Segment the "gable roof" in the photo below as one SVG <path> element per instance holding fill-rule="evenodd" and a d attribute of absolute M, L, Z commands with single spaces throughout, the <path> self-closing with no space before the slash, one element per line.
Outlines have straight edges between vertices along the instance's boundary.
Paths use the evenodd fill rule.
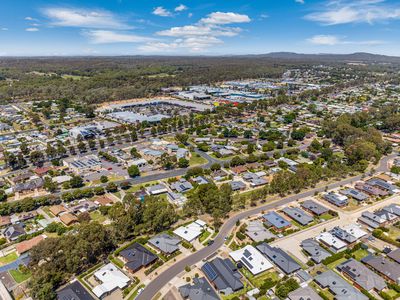
<path fill-rule="evenodd" d="M 272 233 L 266 228 L 265 227 L 261 221 L 257 220 L 248 223 L 246 230 L 246 233 L 253 241 L 258 242 L 273 238 L 276 236 Z"/>
<path fill-rule="evenodd" d="M 224 259 L 218 257 L 213 260 L 204 264 L 201 269 L 204 273 L 209 281 L 213 283 L 219 291 L 227 290 L 232 292 L 237 291 L 243 288 L 244 286 L 240 279 L 242 277 L 237 268 L 228 258 Z"/>
<path fill-rule="evenodd" d="M 321 215 L 328 212 L 329 210 L 329 209 L 322 205 L 312 200 L 305 200 L 305 201 L 301 203 L 301 206 L 306 209 L 317 215 Z"/>
<path fill-rule="evenodd" d="M 330 291 L 335 295 L 335 299 L 342 300 L 367 300 L 368 298 L 356 289 L 341 277 L 337 274 L 331 270 L 329 270 L 319 275 L 314 278 L 317 283 L 324 288 L 328 287 Z"/>
<path fill-rule="evenodd" d="M 276 247 L 272 247 L 266 243 L 263 243 L 259 245 L 258 244 L 257 248 L 261 253 L 265 255 L 286 274 L 290 274 L 296 271 L 301 269 L 301 266 L 290 256 L 284 251 L 281 249 Z"/>
<path fill-rule="evenodd" d="M 301 242 L 301 246 L 303 249 L 305 251 L 310 255 L 312 260 L 317 263 L 319 263 L 326 258 L 332 255 L 322 247 L 320 246 L 318 242 L 312 239 L 307 239 Z"/>
<path fill-rule="evenodd" d="M 258 250 L 251 245 L 247 245 L 243 248 L 229 253 L 229 254 L 235 262 L 241 262 L 254 276 L 273 267 L 269 260 L 264 257 Z"/>
<path fill-rule="evenodd" d="M 280 215 L 274 211 L 271 211 L 264 215 L 263 216 L 263 217 L 267 223 L 278 229 L 284 228 L 290 226 L 292 224 Z"/>
<path fill-rule="evenodd" d="M 283 210 L 284 214 L 285 212 L 286 214 L 297 222 L 304 226 L 307 225 L 313 221 L 313 217 L 312 217 L 301 209 L 297 207 L 285 207 Z"/>
<path fill-rule="evenodd" d="M 345 274 L 361 287 L 368 291 L 375 289 L 379 291 L 383 290 L 386 286 L 384 279 L 379 276 L 364 265 L 356 260 L 352 258 L 348 260 L 337 266 L 337 269 Z"/>

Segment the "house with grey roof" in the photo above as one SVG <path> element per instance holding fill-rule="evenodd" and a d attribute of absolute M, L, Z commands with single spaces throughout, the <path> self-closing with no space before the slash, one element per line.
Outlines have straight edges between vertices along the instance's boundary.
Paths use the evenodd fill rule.
<path fill-rule="evenodd" d="M 386 191 L 390 193 L 390 194 L 394 194 L 395 193 L 399 190 L 398 187 L 380 178 L 372 178 L 366 181 L 366 183 L 370 185 Z"/>
<path fill-rule="evenodd" d="M 335 299 L 340 300 L 368 300 L 368 297 L 367 297 L 355 288 L 345 280 L 337 274 L 331 270 L 329 270 L 317 276 L 313 279 L 323 288 L 328 288 L 330 292 L 331 292 L 335 295 Z"/>
<path fill-rule="evenodd" d="M 58 300 L 94 300 L 94 299 L 91 295 L 82 285 L 77 279 L 76 281 L 72 282 L 56 292 Z"/>
<path fill-rule="evenodd" d="M 305 200 L 305 201 L 301 203 L 301 207 L 307 211 L 308 211 L 318 216 L 320 216 L 330 211 L 329 210 L 329 209 L 322 205 L 312 200 Z"/>
<path fill-rule="evenodd" d="M 280 215 L 274 211 L 272 211 L 262 216 L 265 221 L 265 223 L 268 227 L 272 227 L 278 230 L 283 230 L 291 226 L 291 223 Z"/>
<path fill-rule="evenodd" d="M 255 247 L 259 250 L 259 251 L 267 257 L 286 274 L 291 274 L 301 269 L 301 266 L 290 256 L 284 251 L 281 249 L 276 247 L 272 247 L 266 243 L 263 243 Z"/>
<path fill-rule="evenodd" d="M 400 284 L 400 264 L 397 263 L 387 259 L 381 256 L 376 256 L 370 255 L 368 256 L 363 258 L 362 261 L 364 263 L 370 267 L 384 277 L 384 278 L 397 284 Z"/>
<path fill-rule="evenodd" d="M 24 228 L 21 224 L 17 223 L 19 224 L 13 224 L 6 228 L 3 232 L 4 237 L 9 241 L 14 241 L 18 239 L 18 237 L 22 236 L 22 235 L 26 234 L 26 232 Z"/>
<path fill-rule="evenodd" d="M 357 241 L 358 239 L 354 236 L 348 232 L 338 226 L 336 226 L 329 232 L 331 233 L 335 236 L 343 241 L 347 242 L 347 243 L 351 244 Z"/>
<path fill-rule="evenodd" d="M 400 217 L 400 206 L 395 204 L 391 204 L 387 206 L 382 209 L 389 212 Z"/>
<path fill-rule="evenodd" d="M 400 264 L 400 248 L 396 248 L 398 249 L 394 250 L 387 254 L 387 256 L 396 262 Z"/>
<path fill-rule="evenodd" d="M 171 254 L 178 250 L 179 250 L 178 244 L 182 241 L 178 238 L 170 235 L 166 233 L 162 233 L 151 238 L 148 242 L 151 246 L 166 254 Z"/>
<path fill-rule="evenodd" d="M 209 283 L 204 277 L 198 278 L 194 277 L 196 278 L 193 278 L 193 284 L 187 284 L 178 288 L 179 292 L 183 299 L 196 300 L 217 300 L 221 298 L 218 295 Z"/>
<path fill-rule="evenodd" d="M 192 189 L 193 187 L 191 183 L 185 179 L 183 178 L 182 178 L 177 181 L 172 183 L 171 185 L 171 189 L 172 189 L 179 193 L 183 193 L 188 191 Z"/>
<path fill-rule="evenodd" d="M 384 279 L 378 275 L 361 263 L 352 258 L 338 265 L 337 268 L 345 277 L 349 279 L 357 286 L 368 291 L 372 291 L 374 290 L 379 292 L 386 288 L 386 284 Z"/>
<path fill-rule="evenodd" d="M 323 198 L 330 203 L 340 207 L 346 206 L 348 204 L 348 200 L 347 196 L 336 194 L 338 193 L 333 192 L 329 192 L 329 193 L 324 194 Z"/>
<path fill-rule="evenodd" d="M 342 190 L 341 193 L 347 196 L 351 197 L 359 202 L 361 202 L 366 200 L 370 197 L 368 195 L 356 189 L 350 188 L 348 189 Z"/>
<path fill-rule="evenodd" d="M 374 214 L 378 216 L 382 219 L 388 224 L 388 223 L 392 223 L 397 222 L 397 221 L 399 218 L 400 217 L 395 214 L 392 214 L 392 213 L 382 209 L 382 210 L 375 211 Z"/>
<path fill-rule="evenodd" d="M 246 184 L 244 182 L 240 181 L 233 181 L 229 182 L 229 183 L 231 187 L 232 191 L 237 191 L 242 190 L 246 188 Z"/>
<path fill-rule="evenodd" d="M 322 263 L 320 262 L 331 255 L 329 252 L 322 247 L 320 245 L 318 242 L 312 239 L 307 239 L 303 241 L 302 241 L 300 245 L 305 252 L 309 255 L 310 255 L 311 260 L 312 260 L 316 263 Z"/>
<path fill-rule="evenodd" d="M 301 287 L 293 291 L 288 294 L 288 299 L 293 300 L 322 300 L 322 299 L 311 287 L 307 286 L 303 287 Z"/>
<path fill-rule="evenodd" d="M 128 271 L 133 272 L 137 271 L 143 267 L 147 267 L 158 259 L 157 255 L 156 255 L 140 244 L 135 242 L 134 244 L 123 250 L 119 254 L 125 263 L 125 267 Z"/>
<path fill-rule="evenodd" d="M 158 184 L 154 185 L 151 186 L 147 187 L 146 188 L 146 192 L 150 195 L 157 195 L 161 194 L 166 193 L 168 192 L 167 188 L 162 184 Z"/>
<path fill-rule="evenodd" d="M 246 235 L 250 237 L 253 241 L 258 242 L 269 240 L 276 237 L 276 236 L 267 229 L 261 221 L 257 220 L 248 223 L 246 230 Z"/>
<path fill-rule="evenodd" d="M 285 207 L 282 211 L 291 218 L 297 222 L 301 225 L 305 226 L 314 221 L 313 217 L 301 209 L 297 207 Z"/>
<path fill-rule="evenodd" d="M 363 182 L 357 182 L 355 186 L 356 189 L 364 192 L 371 195 L 376 196 L 385 196 L 389 194 L 387 191 L 381 189 Z"/>
<path fill-rule="evenodd" d="M 202 271 L 210 282 L 211 282 L 218 291 L 226 295 L 228 295 L 232 293 L 242 289 L 244 286 L 241 280 L 242 276 L 238 270 L 235 264 L 228 258 L 224 259 L 218 257 L 213 260 L 204 264 L 201 268 Z"/>

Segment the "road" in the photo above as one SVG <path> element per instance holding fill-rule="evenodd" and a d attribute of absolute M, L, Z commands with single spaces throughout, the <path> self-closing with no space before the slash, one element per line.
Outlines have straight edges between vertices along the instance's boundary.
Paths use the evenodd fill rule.
<path fill-rule="evenodd" d="M 298 200 L 302 198 L 313 196 L 315 192 L 321 192 L 325 191 L 325 187 L 319 187 L 294 195 L 289 196 L 277 201 L 238 213 L 227 219 L 214 239 L 214 243 L 204 248 L 181 260 L 162 273 L 147 285 L 140 295 L 135 298 L 138 300 L 147 300 L 151 299 L 169 282 L 177 275 L 184 271 L 185 266 L 191 266 L 206 258 L 218 250 L 224 243 L 225 239 L 234 227 L 237 221 L 262 212 L 263 211 L 273 209 L 278 207 Z M 353 182 L 362 179 L 362 174 L 354 177 L 349 178 L 327 185 L 326 188 L 333 189 Z M 379 166 L 375 167 L 376 172 L 384 172 L 388 171 L 388 161 L 398 155 L 396 154 L 392 154 L 385 157 L 380 161 Z"/>

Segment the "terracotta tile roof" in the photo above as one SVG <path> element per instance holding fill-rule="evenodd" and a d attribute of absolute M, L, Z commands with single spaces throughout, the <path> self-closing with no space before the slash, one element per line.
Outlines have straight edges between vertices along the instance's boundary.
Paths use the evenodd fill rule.
<path fill-rule="evenodd" d="M 62 222 L 66 225 L 68 226 L 73 224 L 74 223 L 78 222 L 78 218 L 74 215 L 70 213 L 64 213 L 59 217 Z"/>
<path fill-rule="evenodd" d="M 17 253 L 20 255 L 30 250 L 39 243 L 47 237 L 44 235 L 40 235 L 28 240 L 24 241 L 17 244 L 15 248 L 16 248 Z"/>
<path fill-rule="evenodd" d="M 53 215 L 58 216 L 60 213 L 68 211 L 67 210 L 64 206 L 60 205 L 54 205 L 49 208 L 49 210 Z"/>

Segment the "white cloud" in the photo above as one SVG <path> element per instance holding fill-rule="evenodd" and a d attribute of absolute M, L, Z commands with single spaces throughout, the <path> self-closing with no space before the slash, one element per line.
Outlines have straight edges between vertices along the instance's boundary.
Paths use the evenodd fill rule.
<path fill-rule="evenodd" d="M 4 27 L 2 27 L 1 29 L 0 27 L 0 31 L 8 31 L 8 28 Z"/>
<path fill-rule="evenodd" d="M 35 27 L 30 27 L 32 28 L 26 28 L 25 31 L 30 32 L 35 32 L 39 31 L 39 29 Z"/>
<path fill-rule="evenodd" d="M 159 6 L 154 9 L 152 13 L 155 15 L 165 17 L 173 16 L 172 15 L 170 11 L 166 9 L 161 6 Z"/>
<path fill-rule="evenodd" d="M 333 25 L 353 23 L 367 23 L 371 24 L 375 22 L 397 19 L 400 19 L 400 6 L 392 6 L 385 4 L 385 0 L 359 0 L 353 1 L 335 0 L 331 0 L 326 3 L 325 9 L 312 13 L 305 16 L 306 19 L 326 25 Z"/>
<path fill-rule="evenodd" d="M 90 10 L 74 8 L 48 8 L 43 10 L 43 12 L 47 17 L 51 19 L 51 24 L 55 26 L 74 27 L 88 28 L 92 28 L 125 29 L 131 29 L 132 27 L 128 25 L 121 20 L 116 16 L 110 12 L 101 10 Z"/>
<path fill-rule="evenodd" d="M 173 41 L 161 42 L 151 42 L 138 48 L 143 51 L 159 52 L 160 51 L 171 51 L 179 49 L 186 49 L 193 52 L 203 51 L 209 47 L 224 43 L 221 39 L 223 37 L 232 37 L 237 35 L 243 30 L 238 27 L 226 26 L 230 24 L 245 23 L 250 22 L 250 18 L 246 15 L 229 12 L 214 12 L 201 19 L 196 23 L 190 25 L 175 27 L 165 30 L 160 31 L 156 33 L 159 36 L 173 38 Z"/>
<path fill-rule="evenodd" d="M 320 45 L 335 45 L 339 43 L 340 41 L 341 40 L 337 37 L 332 35 L 316 35 L 306 40 L 309 42 L 313 44 Z"/>
<path fill-rule="evenodd" d="M 184 11 L 188 9 L 187 6 L 186 6 L 182 4 L 178 5 L 180 6 L 175 7 L 174 11 L 176 12 L 180 12 Z"/>
<path fill-rule="evenodd" d="M 193 13 L 188 13 L 188 17 L 191 18 L 193 15 Z"/>
<path fill-rule="evenodd" d="M 213 25 L 223 25 L 237 23 L 247 23 L 251 21 L 251 20 L 247 15 L 234 13 L 232 12 L 216 12 L 209 14 L 207 17 L 200 20 L 201 23 Z"/>
<path fill-rule="evenodd" d="M 28 16 L 24 18 L 25 20 L 30 21 L 38 21 L 38 19 Z"/>
<path fill-rule="evenodd" d="M 385 44 L 384 43 L 383 41 L 376 40 L 354 41 L 350 40 L 346 40 L 345 37 L 340 37 L 333 35 L 316 35 L 306 40 L 310 43 L 316 45 L 328 46 L 343 45 L 369 45 L 369 46 Z"/>
<path fill-rule="evenodd" d="M 91 30 L 83 33 L 89 38 L 91 43 L 96 44 L 119 43 L 140 43 L 152 41 L 153 39 L 129 33 L 122 33 L 113 31 L 105 30 Z"/>
<path fill-rule="evenodd" d="M 305 4 L 305 1 L 303 0 L 295 0 L 295 2 L 301 4 Z"/>

